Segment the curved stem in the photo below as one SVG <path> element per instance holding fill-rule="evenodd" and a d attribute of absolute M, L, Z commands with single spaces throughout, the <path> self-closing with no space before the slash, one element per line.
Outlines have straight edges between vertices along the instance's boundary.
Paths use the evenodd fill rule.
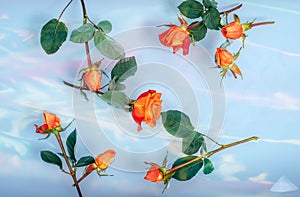
<path fill-rule="evenodd" d="M 78 183 L 75 172 L 72 168 L 72 166 L 71 166 L 67 156 L 59 133 L 55 134 L 57 140 L 62 151 L 64 158 L 69 170 L 70 174 L 72 177 L 78 193 L 79 197 L 82 197 L 82 194 L 79 186 Z"/>
<path fill-rule="evenodd" d="M 222 14 L 227 14 L 236 10 L 240 9 L 242 6 L 242 4 L 240 4 L 231 9 L 221 12 L 219 13 Z"/>
<path fill-rule="evenodd" d="M 65 11 L 69 6 L 72 2 L 74 0 L 70 0 L 69 2 L 64 8 L 60 14 L 58 18 L 58 22 Z"/>
<path fill-rule="evenodd" d="M 222 147 L 223 146 L 225 145 L 219 143 L 210 137 L 205 134 L 199 132 L 200 134 L 201 135 L 207 138 L 213 142 L 213 143 L 217 144 L 217 145 Z"/>
<path fill-rule="evenodd" d="M 90 55 L 89 46 L 88 42 L 85 42 L 85 47 L 86 55 L 87 59 L 88 67 L 91 67 L 92 65 L 91 57 Z M 83 24 L 86 24 L 87 22 L 88 17 L 86 9 L 84 0 L 80 0 L 82 8 L 83 14 Z"/>
<path fill-rule="evenodd" d="M 179 169 L 197 161 L 199 161 L 203 159 L 211 156 L 218 152 L 222 151 L 223 150 L 240 144 L 259 139 L 257 136 L 253 136 L 239 141 L 234 142 L 229 144 L 223 145 L 220 147 L 214 150 L 200 156 L 194 159 L 182 164 L 171 169 L 167 170 L 166 174 L 169 174 Z"/>

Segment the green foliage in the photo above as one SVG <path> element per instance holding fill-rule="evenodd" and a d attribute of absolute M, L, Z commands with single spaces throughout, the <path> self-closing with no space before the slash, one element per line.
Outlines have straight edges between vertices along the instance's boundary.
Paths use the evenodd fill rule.
<path fill-rule="evenodd" d="M 203 18 L 204 23 L 208 29 L 214 30 L 218 30 L 220 25 L 220 20 L 221 20 L 219 11 L 217 9 L 210 7 L 212 8 L 210 8 L 204 13 L 202 18 Z"/>
<path fill-rule="evenodd" d="M 177 110 L 169 110 L 169 111 L 161 113 L 164 127 L 168 133 L 169 132 L 172 136 L 183 138 L 188 136 L 194 133 L 194 128 L 190 121 L 189 117 L 185 114 L 184 113 Z"/>
<path fill-rule="evenodd" d="M 71 132 L 67 138 L 66 144 L 67 146 L 67 150 L 69 154 L 70 160 L 71 158 L 72 163 L 75 163 L 76 161 L 75 153 L 76 137 L 77 139 L 76 135 L 77 131 L 76 133 L 76 129 L 72 132 Z"/>
<path fill-rule="evenodd" d="M 62 168 L 62 162 L 60 158 L 54 153 L 50 151 L 41 151 L 40 153 L 41 159 L 45 162 L 49 163 L 54 164 L 60 167 L 61 170 Z"/>
<path fill-rule="evenodd" d="M 78 28 L 73 30 L 71 34 L 70 41 L 74 42 L 75 43 L 84 43 L 92 39 L 94 35 L 95 31 L 95 30 L 94 26 L 90 23 L 85 23 L 87 24 L 84 24 Z"/>
<path fill-rule="evenodd" d="M 94 158 L 91 156 L 83 156 L 85 157 L 81 157 L 76 164 L 75 167 L 79 167 L 86 166 L 95 162 Z"/>
<path fill-rule="evenodd" d="M 58 51 L 58 50 L 62 44 L 66 39 L 67 38 L 68 30 L 64 23 L 59 21 L 56 19 L 51 19 L 48 23 L 43 26 L 41 31 L 40 38 L 40 42 L 42 47 L 47 54 L 52 54 Z"/>
<path fill-rule="evenodd" d="M 207 8 L 212 8 L 210 7 L 214 8 L 217 8 L 217 2 L 214 0 L 204 0 L 202 1 L 204 6 Z"/>
<path fill-rule="evenodd" d="M 100 21 L 97 26 L 101 29 L 107 34 L 111 32 L 112 28 L 112 23 L 111 25 L 110 21 L 106 20 L 102 20 L 104 21 Z"/>
<path fill-rule="evenodd" d="M 102 32 L 98 31 L 97 30 L 94 36 L 94 43 L 96 47 L 102 54 L 108 58 L 115 60 L 121 59 L 124 58 L 125 54 L 125 51 L 123 47 L 116 41 L 110 37 L 106 35 Z"/>
<path fill-rule="evenodd" d="M 202 160 L 198 160 L 194 162 L 177 170 L 176 171 L 172 178 L 174 178 L 180 181 L 184 181 L 189 180 L 196 175 L 203 165 L 203 164 Z M 197 158 L 199 157 L 195 156 L 187 156 L 185 157 L 179 158 L 179 159 L 175 161 L 172 167 L 173 168 L 180 165 L 188 162 Z"/>
<path fill-rule="evenodd" d="M 117 108 L 121 108 L 124 109 L 125 107 L 125 105 L 129 103 L 129 98 L 122 92 L 110 90 L 106 92 L 100 97 L 109 104 Z"/>
<path fill-rule="evenodd" d="M 114 67 L 111 72 L 111 79 L 114 79 L 116 83 L 119 83 L 124 81 L 129 77 L 134 75 L 137 70 L 137 65 L 136 60 L 134 56 L 126 58 L 125 58 L 118 61 Z"/>
<path fill-rule="evenodd" d="M 203 173 L 206 175 L 211 173 L 214 169 L 214 165 L 213 164 L 209 159 L 205 158 L 204 159 L 204 164 Z"/>
<path fill-rule="evenodd" d="M 193 37 L 195 41 L 199 41 L 203 39 L 206 35 L 207 31 L 207 28 L 204 23 L 201 23 L 195 27 L 191 30 L 190 31 L 193 36 Z M 198 22 L 194 22 L 190 24 L 189 27 L 196 23 Z"/>
<path fill-rule="evenodd" d="M 183 138 L 182 143 L 182 149 L 183 153 L 188 154 L 186 155 L 191 155 L 196 153 L 197 152 L 198 152 L 204 141 L 204 140 L 203 136 L 199 133 L 198 132 L 194 132 L 194 133 L 190 135 L 187 137 Z"/>
<path fill-rule="evenodd" d="M 203 10 L 203 5 L 199 2 L 195 0 L 189 0 L 182 2 L 178 7 L 178 8 L 182 14 L 188 18 L 193 19 L 200 17 L 203 13 L 204 9 Z"/>

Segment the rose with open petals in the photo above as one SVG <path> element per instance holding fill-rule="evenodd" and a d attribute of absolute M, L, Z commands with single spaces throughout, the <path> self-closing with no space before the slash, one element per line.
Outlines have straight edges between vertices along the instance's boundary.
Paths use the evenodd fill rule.
<path fill-rule="evenodd" d="M 144 120 L 149 126 L 153 127 L 156 125 L 156 121 L 158 120 L 160 116 L 162 100 L 160 99 L 162 94 L 158 93 L 154 90 L 149 90 L 149 91 L 142 93 L 137 99 L 134 103 L 132 112 L 132 116 L 135 121 L 138 125 L 138 129 L 136 130 L 141 131 L 142 129 L 141 124 Z"/>
<path fill-rule="evenodd" d="M 35 124 L 37 134 L 38 133 L 43 134 L 47 134 L 47 131 L 52 130 L 62 131 L 61 126 L 61 120 L 54 114 L 50 113 L 46 111 L 45 110 L 43 114 L 44 120 L 44 124 L 40 126 L 39 126 Z"/>
<path fill-rule="evenodd" d="M 167 47 L 172 47 L 173 49 L 173 53 L 176 53 L 181 47 L 183 50 L 183 55 L 187 55 L 189 51 L 190 41 L 190 34 L 188 30 L 187 31 L 188 23 L 182 18 L 178 18 L 181 24 L 181 26 L 171 25 L 167 25 L 171 27 L 166 31 L 159 35 L 159 39 L 161 43 Z"/>
<path fill-rule="evenodd" d="M 89 90 L 93 92 L 97 92 L 100 88 L 101 84 L 102 76 L 101 72 L 99 72 L 97 67 L 96 66 L 92 66 L 91 68 L 86 69 L 86 71 L 83 76 L 83 79 L 85 84 L 88 88 Z"/>
<path fill-rule="evenodd" d="M 161 171 L 159 166 L 152 166 L 147 172 L 146 177 L 145 175 L 144 179 L 152 182 L 159 182 L 163 181 L 163 173 Z"/>

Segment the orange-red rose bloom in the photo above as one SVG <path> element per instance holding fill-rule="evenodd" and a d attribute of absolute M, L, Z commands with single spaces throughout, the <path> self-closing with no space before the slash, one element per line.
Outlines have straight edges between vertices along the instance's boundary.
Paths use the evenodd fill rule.
<path fill-rule="evenodd" d="M 90 91 L 91 91 L 95 92 L 99 90 L 101 85 L 102 75 L 98 70 L 97 67 L 93 67 L 95 66 L 91 67 L 93 68 L 87 69 L 86 73 L 84 73 L 83 78 L 84 82 Z"/>
<path fill-rule="evenodd" d="M 185 28 L 176 26 L 172 26 L 166 31 L 159 35 L 160 42 L 167 47 L 172 47 L 173 49 L 173 53 L 176 53 L 181 47 L 183 50 L 183 55 L 187 55 L 189 51 L 190 42 L 190 38 L 189 33 Z"/>
<path fill-rule="evenodd" d="M 142 93 L 137 99 L 134 104 L 132 112 L 132 116 L 135 121 L 138 125 L 138 131 L 142 130 L 141 123 L 141 122 L 145 121 L 149 126 L 153 127 L 156 125 L 156 121 L 158 120 L 160 116 L 162 100 L 160 99 L 162 94 L 158 93 L 154 90 L 149 90 L 149 91 Z"/>
<path fill-rule="evenodd" d="M 40 126 L 39 126 L 35 124 L 36 130 L 36 132 L 41 134 L 45 134 L 47 133 L 46 130 L 52 130 L 57 128 L 61 126 L 61 121 L 55 114 L 49 113 L 46 111 L 45 110 L 43 114 L 44 120 L 44 124 Z"/>
<path fill-rule="evenodd" d="M 238 39 L 243 36 L 244 32 L 243 33 L 243 28 L 242 24 L 239 23 L 234 21 L 223 27 L 222 28 L 222 33 L 224 37 L 230 39 L 234 39 L 232 40 Z"/>
<path fill-rule="evenodd" d="M 233 55 L 229 52 L 226 50 L 219 48 L 218 47 L 215 55 L 216 62 L 218 65 L 218 66 L 222 67 L 226 67 L 232 64 L 233 62 Z"/>
<path fill-rule="evenodd" d="M 152 166 L 148 171 L 145 177 L 143 178 L 146 180 L 153 182 L 159 182 L 163 181 L 163 173 L 160 171 L 159 166 Z"/>

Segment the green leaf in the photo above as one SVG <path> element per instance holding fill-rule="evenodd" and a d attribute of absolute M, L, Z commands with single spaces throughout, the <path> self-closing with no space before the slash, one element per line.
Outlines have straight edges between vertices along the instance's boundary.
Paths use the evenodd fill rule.
<path fill-rule="evenodd" d="M 76 162 L 75 153 L 76 137 L 76 129 L 72 132 L 71 132 L 67 138 L 66 144 L 67 146 L 67 150 L 69 154 L 69 156 L 72 162 L 74 163 Z"/>
<path fill-rule="evenodd" d="M 125 93 L 117 91 L 115 91 L 111 90 L 106 92 L 100 97 L 109 104 L 117 108 L 121 108 L 124 109 L 126 104 L 130 103 L 129 102 L 129 98 L 125 95 Z"/>
<path fill-rule="evenodd" d="M 189 0 L 182 2 L 178 7 L 178 8 L 182 14 L 188 18 L 192 19 L 196 18 L 200 18 L 198 17 L 202 16 L 203 12 L 204 11 L 203 6 L 199 1 L 193 0 Z"/>
<path fill-rule="evenodd" d="M 199 41 L 203 39 L 206 35 L 207 31 L 207 28 L 204 23 L 202 23 L 198 25 L 191 30 L 190 31 L 193 36 L 193 37 L 195 41 Z M 198 22 L 194 22 L 189 25 L 190 26 L 191 26 L 196 23 Z"/>
<path fill-rule="evenodd" d="M 61 170 L 62 168 L 62 162 L 60 158 L 54 153 L 50 151 L 41 151 L 40 153 L 41 159 L 45 162 L 49 163 L 54 164 L 60 167 Z"/>
<path fill-rule="evenodd" d="M 91 156 L 83 156 L 85 157 L 81 157 L 76 164 L 75 167 L 79 167 L 86 166 L 95 162 L 94 158 Z"/>
<path fill-rule="evenodd" d="M 114 67 L 111 72 L 111 79 L 115 79 L 115 82 L 118 83 L 125 81 L 128 77 L 132 76 L 136 73 L 137 69 L 137 65 L 136 60 L 134 56 L 126 58 L 125 58 L 118 61 Z"/>
<path fill-rule="evenodd" d="M 204 0 L 202 1 L 204 6 L 207 8 L 212 8 L 210 7 L 214 8 L 217 8 L 217 2 L 214 0 Z"/>
<path fill-rule="evenodd" d="M 95 29 L 93 25 L 89 23 L 85 23 L 87 24 L 84 24 L 78 28 L 73 30 L 70 37 L 70 41 L 74 42 L 75 43 L 84 43 L 92 39 L 94 35 L 95 31 Z"/>
<path fill-rule="evenodd" d="M 203 18 L 204 23 L 208 29 L 214 30 L 218 30 L 220 25 L 220 21 L 221 19 L 220 14 L 218 10 L 214 8 L 210 8 L 204 13 Z"/>
<path fill-rule="evenodd" d="M 162 117 L 163 124 L 165 129 L 173 136 L 183 138 L 188 136 L 194 133 L 194 128 L 190 121 L 189 117 L 185 114 L 182 112 L 175 110 L 169 110 L 169 111 L 161 113 Z"/>
<path fill-rule="evenodd" d="M 99 31 L 96 31 L 96 32 L 94 36 L 94 43 L 96 47 L 102 54 L 108 58 L 115 60 L 124 58 L 125 54 L 125 50 L 124 49 L 120 44 L 110 37 Z"/>
<path fill-rule="evenodd" d="M 110 33 L 112 29 L 112 23 L 111 25 L 110 21 L 106 20 L 102 20 L 104 21 L 100 21 L 97 26 L 103 30 L 106 34 Z"/>
<path fill-rule="evenodd" d="M 180 181 L 184 181 L 189 180 L 196 175 L 203 165 L 203 164 L 202 160 L 198 160 L 194 162 L 175 171 L 175 173 L 172 178 L 174 178 Z M 185 156 L 187 157 L 183 157 L 175 161 L 172 167 L 173 168 L 180 165 L 188 162 L 197 158 L 197 156 Z"/>
<path fill-rule="evenodd" d="M 209 159 L 205 158 L 204 159 L 204 164 L 203 173 L 206 175 L 211 173 L 214 169 L 214 165 L 213 164 Z"/>
<path fill-rule="evenodd" d="M 184 154 L 190 155 L 194 154 L 199 151 L 199 150 L 203 143 L 204 139 L 202 135 L 197 132 L 194 132 L 193 134 L 187 137 L 183 138 L 182 143 L 182 150 Z"/>
<path fill-rule="evenodd" d="M 42 47 L 47 54 L 52 54 L 56 52 L 60 47 L 67 37 L 68 30 L 64 23 L 59 21 L 56 19 L 51 19 L 48 23 L 43 26 L 41 31 L 40 38 L 40 42 Z"/>

